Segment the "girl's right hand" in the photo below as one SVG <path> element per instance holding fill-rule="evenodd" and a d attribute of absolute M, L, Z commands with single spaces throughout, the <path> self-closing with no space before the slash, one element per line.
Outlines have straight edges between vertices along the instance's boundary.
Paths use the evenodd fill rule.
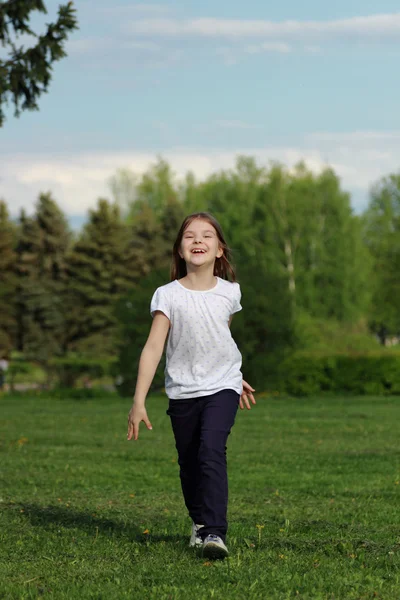
<path fill-rule="evenodd" d="M 133 404 L 128 416 L 128 427 L 127 440 L 130 441 L 133 436 L 134 440 L 138 440 L 139 430 L 139 425 L 142 420 L 148 429 L 152 431 L 152 426 L 148 418 L 146 410 L 144 406 L 142 407 Z"/>

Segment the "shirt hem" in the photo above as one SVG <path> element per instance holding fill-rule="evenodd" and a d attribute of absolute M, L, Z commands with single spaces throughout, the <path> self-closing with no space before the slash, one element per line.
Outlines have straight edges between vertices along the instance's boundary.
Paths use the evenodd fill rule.
<path fill-rule="evenodd" d="M 184 400 L 197 398 L 209 396 L 217 393 L 223 390 L 232 390 L 240 395 L 242 394 L 242 390 L 239 391 L 238 388 L 231 385 L 224 385 L 226 386 L 219 387 L 211 391 L 211 390 L 190 393 L 176 396 L 170 396 L 167 390 L 166 393 L 167 397 L 171 400 Z"/>

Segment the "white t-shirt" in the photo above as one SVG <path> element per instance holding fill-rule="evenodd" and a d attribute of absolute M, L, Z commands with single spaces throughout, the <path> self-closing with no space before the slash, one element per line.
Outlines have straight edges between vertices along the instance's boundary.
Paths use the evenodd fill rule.
<path fill-rule="evenodd" d="M 189 290 L 176 280 L 156 289 L 151 302 L 150 311 L 153 317 L 156 310 L 161 311 L 167 316 L 171 324 L 168 336 L 166 355 L 165 384 L 167 396 L 173 399 L 184 399 L 210 395 L 225 389 L 232 389 L 242 394 L 241 353 L 232 337 L 228 322 L 231 315 L 241 310 L 241 293 L 239 285 L 217 277 L 217 283 L 215 287 L 205 291 Z"/>

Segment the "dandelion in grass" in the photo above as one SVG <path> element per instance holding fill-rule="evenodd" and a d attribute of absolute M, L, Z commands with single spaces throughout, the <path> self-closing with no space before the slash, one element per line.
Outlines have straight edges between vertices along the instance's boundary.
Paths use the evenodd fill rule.
<path fill-rule="evenodd" d="M 147 529 L 146 528 L 143 532 L 144 535 L 149 535 L 150 531 Z"/>

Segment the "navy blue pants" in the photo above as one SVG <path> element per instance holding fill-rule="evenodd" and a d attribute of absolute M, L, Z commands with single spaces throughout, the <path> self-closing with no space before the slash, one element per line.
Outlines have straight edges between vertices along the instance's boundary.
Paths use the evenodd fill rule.
<path fill-rule="evenodd" d="M 210 533 L 218 534 L 225 542 L 227 523 L 228 487 L 226 451 L 226 442 L 235 420 L 240 397 L 234 390 L 227 389 L 208 396 L 184 400 L 170 399 L 167 413 L 170 417 L 176 444 L 182 489 L 185 502 L 191 518 L 195 523 L 204 525 L 200 532 L 203 539 Z"/>

